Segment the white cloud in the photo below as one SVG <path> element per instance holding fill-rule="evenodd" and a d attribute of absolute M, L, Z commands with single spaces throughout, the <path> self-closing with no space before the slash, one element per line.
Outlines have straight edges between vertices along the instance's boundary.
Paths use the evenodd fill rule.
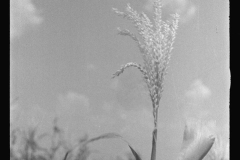
<path fill-rule="evenodd" d="M 185 10 L 180 10 L 179 12 L 181 16 L 180 18 L 180 22 L 182 23 L 186 23 L 187 22 L 194 17 L 195 14 L 197 9 L 194 5 L 192 5 Z"/>
<path fill-rule="evenodd" d="M 200 79 L 194 81 L 191 85 L 189 90 L 185 93 L 186 98 L 186 102 L 184 105 L 183 112 L 185 120 L 186 119 L 196 119 L 204 122 L 204 126 L 206 126 L 210 131 L 216 135 L 220 135 L 225 137 L 223 138 L 226 139 L 226 133 L 223 129 L 222 121 L 218 114 L 219 111 L 214 102 L 214 97 L 211 96 L 212 92 L 209 87 L 205 85 Z"/>
<path fill-rule="evenodd" d="M 203 84 L 201 80 L 195 80 L 191 86 L 191 89 L 186 92 L 186 96 L 195 100 L 203 100 L 210 97 L 211 95 L 211 91 L 207 86 Z"/>
<path fill-rule="evenodd" d="M 208 117 L 209 119 L 213 114 L 213 103 L 212 103 L 210 98 L 211 94 L 211 91 L 206 85 L 205 86 L 201 80 L 197 79 L 191 85 L 189 90 L 185 92 L 186 102 L 185 106 L 184 104 L 184 109 L 183 114 L 184 112 L 184 117 L 187 118 L 191 117 L 192 118 L 203 119 Z"/>
<path fill-rule="evenodd" d="M 21 34 L 27 26 L 32 25 L 36 25 L 41 23 L 43 18 L 39 17 L 37 9 L 36 9 L 31 0 L 10 0 L 10 36 L 11 40 L 15 37 L 21 35 Z"/>
<path fill-rule="evenodd" d="M 62 128 L 66 131 L 66 135 L 71 139 L 68 140 L 72 141 L 72 137 L 73 139 L 77 137 L 76 133 L 79 132 L 78 137 L 80 133 L 89 132 L 87 131 L 90 127 L 88 125 L 91 113 L 89 101 L 89 98 L 86 96 L 76 92 L 70 91 L 66 93 L 59 95 L 58 100 L 58 102 L 56 110 L 56 115 L 59 119 L 59 123 Z"/>
<path fill-rule="evenodd" d="M 29 107 L 23 107 L 19 105 L 16 104 L 16 105 L 11 112 L 12 116 L 12 124 L 13 128 L 16 127 L 22 127 L 27 128 L 30 126 L 36 127 L 37 126 L 41 128 L 41 129 L 45 129 L 51 125 L 53 115 L 52 113 L 47 111 L 40 106 L 38 105 L 33 105 Z"/>
<path fill-rule="evenodd" d="M 74 114 L 78 114 L 79 112 L 84 113 L 88 113 L 90 110 L 89 104 L 89 100 L 87 96 L 75 92 L 69 91 L 68 93 L 64 95 L 60 95 L 59 97 L 60 107 L 58 112 L 60 112 L 60 114 L 65 114 L 69 112 L 71 112 L 74 116 Z"/>
<path fill-rule="evenodd" d="M 59 103 L 56 109 L 57 116 L 59 119 L 60 128 L 61 127 L 67 132 L 65 132 L 71 142 L 74 144 L 79 137 L 79 135 L 87 133 L 90 137 L 95 136 L 104 132 L 116 130 L 116 117 L 115 117 L 107 112 L 103 112 L 97 108 L 93 110 L 96 106 L 91 106 L 89 98 L 86 95 L 71 91 L 69 91 L 69 92 L 65 94 L 61 94 L 58 99 Z M 106 103 L 106 105 L 111 105 L 111 103 Z M 107 106 L 110 107 L 112 106 Z"/>
<path fill-rule="evenodd" d="M 112 116 L 109 114 L 113 108 L 112 103 L 108 102 L 104 102 L 102 108 L 105 112 L 101 111 L 97 112 L 91 109 L 90 105 L 89 98 L 85 95 L 70 91 L 66 94 L 63 94 L 59 96 L 59 104 L 57 110 L 57 114 L 60 119 L 64 121 L 62 124 L 64 124 L 68 126 L 79 125 L 79 121 L 81 123 L 81 127 L 87 130 L 92 130 L 90 129 L 96 130 L 103 129 L 113 125 L 115 122 L 114 116 Z"/>

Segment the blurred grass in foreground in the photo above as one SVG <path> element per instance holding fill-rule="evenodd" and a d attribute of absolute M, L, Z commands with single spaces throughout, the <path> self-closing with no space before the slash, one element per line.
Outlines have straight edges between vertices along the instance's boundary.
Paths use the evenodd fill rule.
<path fill-rule="evenodd" d="M 101 136 L 95 138 L 89 139 L 87 134 L 77 140 L 77 144 L 73 145 L 68 142 L 64 137 L 64 131 L 57 124 L 57 118 L 55 118 L 52 129 L 52 134 L 45 133 L 40 135 L 38 133 L 38 127 L 28 127 L 28 129 L 14 128 L 10 130 L 10 160 L 87 160 L 92 153 L 96 153 L 96 150 L 91 150 L 88 146 L 89 143 L 102 139 L 111 138 L 121 138 L 119 135 L 112 133 L 105 134 Z M 42 147 L 41 142 L 46 138 L 51 145 L 48 147 Z M 130 151 L 124 156 L 129 160 L 134 160 L 135 158 Z M 120 160 L 124 159 L 118 156 L 113 159 Z"/>

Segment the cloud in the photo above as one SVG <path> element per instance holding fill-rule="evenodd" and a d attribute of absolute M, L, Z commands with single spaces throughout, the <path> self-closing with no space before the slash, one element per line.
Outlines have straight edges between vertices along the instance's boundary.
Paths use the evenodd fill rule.
<path fill-rule="evenodd" d="M 64 95 L 60 95 L 59 97 L 60 107 L 60 114 L 65 114 L 69 112 L 70 112 L 74 115 L 79 113 L 77 112 L 86 113 L 90 112 L 89 101 L 88 97 L 82 94 L 77 93 L 75 92 L 69 91 L 68 93 Z"/>
<path fill-rule="evenodd" d="M 38 12 L 36 8 L 33 4 L 31 0 L 10 0 L 10 39 L 12 40 L 14 37 L 19 36 L 20 36 L 27 26 L 33 25 L 37 25 L 41 23 L 43 19 L 38 15 Z"/>
<path fill-rule="evenodd" d="M 203 83 L 200 79 L 196 79 L 191 85 L 189 90 L 185 92 L 186 102 L 184 106 L 183 114 L 185 119 L 196 119 L 200 121 L 204 121 L 204 126 L 205 126 L 215 135 L 220 136 L 222 136 L 217 138 L 223 138 L 224 143 L 228 140 L 228 136 L 224 127 L 223 128 L 222 119 L 222 114 L 219 115 L 219 109 L 214 102 L 214 96 L 212 96 L 212 92 L 210 88 Z M 224 151 L 219 151 L 220 149 L 218 148 L 226 149 L 224 148 L 226 145 L 223 146 L 216 146 L 218 147 L 215 152 L 222 152 Z M 218 139 L 215 140 L 218 141 Z"/>
<path fill-rule="evenodd" d="M 186 96 L 193 99 L 198 100 L 202 100 L 210 97 L 211 96 L 211 92 L 209 88 L 203 84 L 201 80 L 195 80 L 191 86 L 191 89 L 186 92 Z"/>
<path fill-rule="evenodd" d="M 203 83 L 200 79 L 196 79 L 190 86 L 190 89 L 185 92 L 186 102 L 186 103 L 184 106 L 184 111 L 183 111 L 185 119 L 190 117 L 193 118 L 203 119 L 207 117 L 212 117 L 209 115 L 213 115 L 213 105 L 211 99 L 210 100 L 211 94 L 211 90 L 205 85 Z"/>
<path fill-rule="evenodd" d="M 77 133 L 83 133 L 89 129 L 88 125 L 91 113 L 89 99 L 86 95 L 78 93 L 73 91 L 69 91 L 68 93 L 62 94 L 59 95 L 58 100 L 56 111 L 56 115 L 59 119 L 59 123 L 62 128 L 66 131 L 67 136 L 69 136 L 71 142 L 72 138 L 77 138 Z"/>
<path fill-rule="evenodd" d="M 56 115 L 59 119 L 60 128 L 61 127 L 67 132 L 65 132 L 69 139 L 69 141 L 73 143 L 73 144 L 77 142 L 76 139 L 78 139 L 81 134 L 87 134 L 91 137 L 99 135 L 107 131 L 111 131 L 116 130 L 118 129 L 116 121 L 116 116 L 113 116 L 112 113 L 100 109 L 102 108 L 98 108 L 95 106 L 91 106 L 90 100 L 86 95 L 71 91 L 68 92 L 60 95 L 58 99 L 58 105 L 56 109 Z M 107 103 L 105 104 L 104 102 L 104 105 L 111 105 L 111 103 Z M 110 107 L 112 106 L 108 106 L 106 107 Z"/>
<path fill-rule="evenodd" d="M 29 107 L 24 107 L 17 104 L 16 103 L 12 111 L 12 122 L 11 124 L 13 128 L 16 127 L 22 127 L 27 128 L 32 126 L 34 127 L 38 126 L 38 128 L 40 128 L 44 130 L 48 127 L 51 126 L 53 115 L 52 113 L 47 111 L 40 106 L 38 105 L 33 105 Z M 11 110 L 11 107 L 10 108 Z"/>
<path fill-rule="evenodd" d="M 192 5 L 185 10 L 180 11 L 180 15 L 181 15 L 180 19 L 180 23 L 186 23 L 187 22 L 194 17 L 195 14 L 197 9 L 194 5 Z"/>
<path fill-rule="evenodd" d="M 28 109 L 25 108 L 20 106 L 18 102 L 19 98 L 20 97 L 18 97 L 14 99 L 10 98 L 10 123 L 11 127 L 13 127 L 18 125 L 22 125 L 22 123 L 23 123 L 28 126 L 32 126 L 37 125 L 42 121 L 45 114 L 43 113 L 44 111 L 37 105 L 35 105 L 31 107 Z"/>

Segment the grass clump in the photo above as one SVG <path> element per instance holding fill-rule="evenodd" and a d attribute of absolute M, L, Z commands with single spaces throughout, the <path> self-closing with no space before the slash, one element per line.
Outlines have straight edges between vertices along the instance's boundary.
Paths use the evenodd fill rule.
<path fill-rule="evenodd" d="M 10 139 L 10 160 L 87 160 L 87 159 L 92 152 L 87 145 L 82 145 L 83 143 L 87 141 L 88 137 L 86 136 L 78 140 L 78 148 L 75 148 L 64 139 L 64 133 L 62 129 L 57 125 L 57 119 L 55 119 L 54 122 L 52 134 L 47 134 L 47 133 L 39 135 L 37 133 L 37 127 L 30 127 L 26 130 L 22 130 L 19 128 L 15 128 L 11 130 Z M 49 138 L 50 139 L 46 139 L 50 142 L 50 147 L 42 147 L 39 142 L 45 138 Z M 74 151 L 70 154 L 69 155 L 69 151 Z"/>
<path fill-rule="evenodd" d="M 119 135 L 114 133 L 109 133 L 93 138 L 89 139 L 87 134 L 83 137 L 78 139 L 77 144 L 73 145 L 69 144 L 64 138 L 64 131 L 56 125 L 57 119 L 55 119 L 54 122 L 53 130 L 52 134 L 45 133 L 40 135 L 38 133 L 37 127 L 29 127 L 26 131 L 19 128 L 15 128 L 11 130 L 10 139 L 10 160 L 87 160 L 92 153 L 97 152 L 89 148 L 88 144 L 102 139 L 119 138 L 125 141 L 129 146 L 132 152 L 133 153 L 137 154 L 132 148 L 129 143 L 125 140 Z M 43 138 L 50 138 L 50 143 L 51 143 L 49 147 L 42 147 L 40 144 L 40 140 L 43 140 Z M 127 153 L 127 160 L 131 160 L 136 158 L 131 153 Z M 119 157 L 115 159 L 122 159 Z"/>

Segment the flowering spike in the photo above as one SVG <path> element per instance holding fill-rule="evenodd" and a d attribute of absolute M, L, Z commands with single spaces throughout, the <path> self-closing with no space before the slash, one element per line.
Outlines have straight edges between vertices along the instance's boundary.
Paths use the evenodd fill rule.
<path fill-rule="evenodd" d="M 123 73 L 126 68 L 131 67 L 135 67 L 140 70 L 140 71 L 146 79 L 147 77 L 146 71 L 142 68 L 142 66 L 141 65 L 136 63 L 130 62 L 124 65 L 118 70 L 117 70 L 115 74 L 114 73 L 112 78 L 116 78 L 114 77 L 118 76 Z"/>
<path fill-rule="evenodd" d="M 157 123 L 159 103 L 162 95 L 163 89 L 163 84 L 164 78 L 167 72 L 167 69 L 171 56 L 172 47 L 175 39 L 176 31 L 178 27 L 178 21 L 179 17 L 177 13 L 171 16 L 174 18 L 170 21 L 164 22 L 162 19 L 162 0 L 156 0 L 153 5 L 154 10 L 153 23 L 151 21 L 145 13 L 138 14 L 136 11 L 131 8 L 130 4 L 128 4 L 126 9 L 126 13 L 121 12 L 116 9 L 114 11 L 119 15 L 132 21 L 140 36 L 143 43 L 143 45 L 137 37 L 128 30 L 123 30 L 119 29 L 119 34 L 122 35 L 131 37 L 137 43 L 143 58 L 143 67 L 138 64 L 134 63 L 128 63 L 115 73 L 113 77 L 118 76 L 123 73 L 126 68 L 131 67 L 135 67 L 139 69 L 142 73 L 146 81 L 153 107 L 154 124 L 153 141 L 151 160 L 156 160 L 156 152 L 157 130 Z"/>

